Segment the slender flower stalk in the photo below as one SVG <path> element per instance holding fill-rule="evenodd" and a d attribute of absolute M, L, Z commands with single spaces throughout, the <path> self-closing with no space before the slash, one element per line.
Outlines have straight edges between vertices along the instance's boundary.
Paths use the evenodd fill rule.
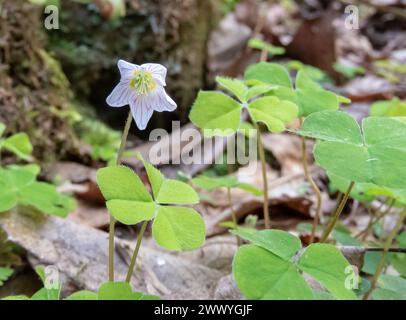
<path fill-rule="evenodd" d="M 136 263 L 137 259 L 144 233 L 145 233 L 147 225 L 148 225 L 148 221 L 145 221 L 142 225 L 141 229 L 138 235 L 137 240 L 136 247 L 135 247 L 131 262 L 129 268 L 126 279 L 126 282 L 130 283 L 134 270 Z"/>
<path fill-rule="evenodd" d="M 310 173 L 309 168 L 307 156 L 307 152 L 306 139 L 305 137 L 302 137 L 302 159 L 304 171 L 305 176 L 312 188 L 316 196 L 316 210 L 313 222 L 311 236 L 310 240 L 310 244 L 314 242 L 314 241 L 316 230 L 320 220 L 321 210 L 321 205 L 322 201 L 321 194 L 320 190 Z"/>
<path fill-rule="evenodd" d="M 394 239 L 403 225 L 403 222 L 406 217 L 406 207 L 405 207 L 400 215 L 395 227 L 393 229 L 389 235 L 385 243 L 383 252 L 378 266 L 371 282 L 371 286 L 369 290 L 367 291 L 363 297 L 363 300 L 368 300 L 369 297 L 372 292 L 375 288 L 377 284 L 379 278 L 382 272 L 385 265 L 385 260 L 386 256 L 390 249 L 392 243 Z"/>
<path fill-rule="evenodd" d="M 326 242 L 332 231 L 333 231 L 336 224 L 348 200 L 351 192 L 356 182 L 352 181 L 349 186 L 347 190 L 341 200 L 335 212 L 332 220 L 326 229 L 320 241 L 321 243 Z"/>
<path fill-rule="evenodd" d="M 234 224 L 235 228 L 237 228 L 238 224 L 238 222 L 236 212 L 232 203 L 231 188 L 227 188 L 227 191 L 228 203 L 231 211 L 233 224 Z M 239 237 L 240 236 L 236 236 L 237 240 L 237 245 L 239 246 L 241 245 L 241 241 Z"/>
<path fill-rule="evenodd" d="M 115 246 L 114 242 L 115 228 L 116 221 L 110 214 L 109 233 L 109 262 L 108 267 L 109 281 L 114 281 L 114 260 Z M 125 125 L 122 136 L 120 146 L 117 157 L 116 162 L 117 165 L 120 165 L 121 163 L 127 140 L 132 121 L 132 114 L 133 113 L 129 112 Z"/>
<path fill-rule="evenodd" d="M 374 214 L 381 213 L 376 216 L 376 217 L 371 213 L 370 212 L 371 217 L 367 226 L 367 227 L 356 235 L 355 234 L 355 238 L 357 238 L 362 236 L 361 240 L 365 240 L 368 235 L 371 231 L 372 227 L 377 223 L 390 212 L 393 206 L 396 202 L 396 200 L 394 199 L 390 199 L 390 201 L 386 203 L 388 204 L 387 208 L 383 211 L 381 212 L 380 208 L 374 212 L 376 213 Z"/>
<path fill-rule="evenodd" d="M 269 192 L 267 176 L 266 167 L 266 161 L 264 147 L 262 142 L 260 129 L 258 125 L 254 120 L 253 123 L 257 132 L 257 138 L 258 148 L 261 164 L 262 169 L 263 187 L 263 211 L 264 217 L 265 229 L 270 229 L 271 225 L 270 224 L 269 201 L 268 196 Z"/>

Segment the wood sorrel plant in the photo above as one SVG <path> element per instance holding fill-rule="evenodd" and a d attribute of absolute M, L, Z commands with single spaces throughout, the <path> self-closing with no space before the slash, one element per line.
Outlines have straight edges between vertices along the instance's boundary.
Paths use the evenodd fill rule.
<path fill-rule="evenodd" d="M 392 118 L 370 117 L 363 120 L 361 129 L 356 120 L 346 113 L 335 111 L 324 111 L 309 115 L 298 132 L 300 135 L 318 139 L 315 148 L 314 153 L 317 164 L 322 167 L 330 174 L 336 175 L 349 181 L 347 189 L 334 215 L 333 219 L 323 234 L 321 241 L 326 241 L 334 227 L 350 195 L 355 183 L 371 183 L 379 187 L 398 189 L 404 189 L 406 178 L 406 123 L 402 122 L 400 118 Z"/>
<path fill-rule="evenodd" d="M 239 288 L 247 299 L 280 299 L 297 300 L 302 299 L 306 300 L 332 298 L 341 299 L 355 299 L 356 295 L 353 291 L 345 286 L 346 278 L 348 274 L 347 268 L 351 268 L 349 263 L 335 246 L 328 244 L 312 244 L 305 249 L 301 249 L 301 242 L 299 238 L 287 232 L 279 230 L 269 230 L 257 231 L 240 228 L 231 232 L 253 243 L 239 247 L 233 261 L 233 274 Z M 330 294 L 313 290 L 303 277 L 302 272 L 306 273 L 323 285 Z"/>
<path fill-rule="evenodd" d="M 192 108 L 190 115 L 190 120 L 198 127 L 204 130 L 224 131 L 224 135 L 234 133 L 242 127 L 243 123 L 241 115 L 243 110 L 247 110 L 258 136 L 258 147 L 262 168 L 264 205 L 263 210 L 264 214 L 265 228 L 270 228 L 270 221 L 268 199 L 268 183 L 267 179 L 265 153 L 260 134 L 259 123 L 263 123 L 269 131 L 277 133 L 282 132 L 286 129 L 286 125 L 294 120 L 298 114 L 298 106 L 290 101 L 274 96 L 266 96 L 267 93 L 274 88 L 291 85 L 289 75 L 285 68 L 279 65 L 267 63 L 259 63 L 249 68 L 245 75 L 245 81 L 220 77 L 216 79 L 218 84 L 237 98 L 236 100 L 223 93 L 214 91 L 201 91 L 198 96 Z M 263 81 L 266 76 L 269 81 Z"/>
<path fill-rule="evenodd" d="M 120 60 L 118 66 L 121 76 L 120 82 L 106 100 L 111 107 L 130 106 L 130 110 L 124 130 L 115 166 L 100 169 L 97 173 L 97 179 L 99 187 L 106 200 L 106 205 L 111 216 L 109 232 L 109 283 L 114 286 L 114 231 L 116 221 L 129 225 L 134 225 L 143 222 L 126 279 L 129 284 L 135 266 L 143 235 L 146 229 L 148 221 L 154 220 L 152 229 L 154 238 L 159 245 L 170 250 L 190 250 L 200 247 L 205 239 L 205 229 L 204 222 L 200 215 L 192 208 L 178 207 L 173 205 L 186 205 L 199 203 L 199 198 L 195 191 L 188 185 L 179 181 L 167 179 L 155 168 L 139 156 L 146 169 L 152 189 L 154 197 L 150 195 L 139 177 L 130 169 L 120 165 L 131 123 L 133 117 L 140 131 L 145 129 L 153 111 L 172 111 L 176 108 L 176 104 L 165 92 L 167 70 L 164 66 L 156 64 L 146 64 L 139 66 Z"/>
<path fill-rule="evenodd" d="M 266 94 L 290 101 L 296 104 L 299 108 L 298 116 L 301 122 L 306 117 L 316 112 L 327 110 L 337 110 L 339 106 L 340 102 L 349 102 L 346 98 L 339 96 L 334 93 L 324 89 L 308 75 L 309 71 L 303 68 L 297 73 L 295 87 L 294 89 L 289 75 L 284 68 L 278 65 L 269 63 L 260 63 L 250 67 L 247 71 L 245 77 L 250 80 L 260 81 L 265 84 L 278 84 Z M 310 242 L 312 243 L 318 223 L 319 223 L 321 211 L 321 193 L 316 183 L 309 172 L 309 167 L 307 157 L 306 138 L 302 137 L 302 159 L 305 175 L 309 183 L 316 195 L 316 208 Z"/>

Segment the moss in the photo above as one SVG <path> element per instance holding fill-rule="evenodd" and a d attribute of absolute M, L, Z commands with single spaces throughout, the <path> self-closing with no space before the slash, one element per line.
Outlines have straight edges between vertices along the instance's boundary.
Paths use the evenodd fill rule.
<path fill-rule="evenodd" d="M 2 13 L 0 27 L 0 40 L 3 44 L 0 48 L 0 121 L 5 122 L 10 132 L 28 132 L 34 146 L 34 154 L 40 161 L 49 161 L 63 157 L 74 149 L 74 141 L 71 127 L 60 115 L 72 111 L 70 102 L 73 96 L 70 85 L 57 60 L 45 51 L 45 38 L 42 32 L 42 13 L 39 7 L 33 5 L 24 0 L 2 0 Z"/>

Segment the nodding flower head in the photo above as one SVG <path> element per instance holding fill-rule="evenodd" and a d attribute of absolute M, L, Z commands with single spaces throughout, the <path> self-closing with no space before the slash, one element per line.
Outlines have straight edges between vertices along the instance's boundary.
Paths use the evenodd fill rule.
<path fill-rule="evenodd" d="M 166 84 L 165 80 L 167 72 L 166 68 L 159 64 L 148 63 L 140 66 L 129 63 L 123 60 L 119 60 L 118 65 L 121 74 L 121 78 L 119 83 L 108 97 L 106 101 L 112 107 L 122 107 L 129 104 L 134 119 L 139 129 L 144 131 L 154 111 L 160 112 L 165 111 L 172 111 L 176 109 L 177 105 L 166 93 L 164 88 Z"/>

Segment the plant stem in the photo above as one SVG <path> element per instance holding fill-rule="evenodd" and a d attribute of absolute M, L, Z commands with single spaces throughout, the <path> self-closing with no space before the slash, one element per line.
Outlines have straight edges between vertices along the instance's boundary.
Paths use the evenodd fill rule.
<path fill-rule="evenodd" d="M 365 240 L 368 235 L 370 232 L 374 224 L 375 225 L 377 223 L 385 216 L 390 212 L 393 206 L 396 202 L 396 200 L 392 198 L 388 204 L 388 207 L 376 217 L 374 218 L 373 214 L 371 214 L 371 218 L 366 228 L 355 236 L 355 238 L 362 236 L 361 240 Z M 382 207 L 375 211 L 375 214 L 381 210 L 383 208 Z"/>
<path fill-rule="evenodd" d="M 237 228 L 238 224 L 238 222 L 235 210 L 232 204 L 231 189 L 232 188 L 227 188 L 227 192 L 228 202 L 232 215 L 232 220 L 234 224 L 235 228 Z M 241 242 L 240 243 L 240 239 L 237 235 L 236 237 L 237 239 L 237 245 L 240 246 Z"/>
<path fill-rule="evenodd" d="M 349 186 L 335 212 L 332 220 L 323 234 L 321 239 L 320 242 L 322 243 L 326 241 L 333 230 L 345 206 L 347 202 L 351 192 L 356 182 L 352 181 Z"/>
<path fill-rule="evenodd" d="M 130 111 L 127 118 L 123 132 L 121 141 L 120 146 L 117 157 L 116 162 L 117 165 L 120 165 L 122 160 L 123 155 L 126 145 L 129 132 L 132 122 L 132 115 L 131 111 Z"/>
<path fill-rule="evenodd" d="M 385 258 L 387 254 L 394 239 L 401 228 L 403 224 L 403 221 L 406 217 L 406 206 L 403 211 L 400 215 L 395 227 L 389 235 L 384 246 L 384 250 L 381 257 L 379 264 L 371 282 L 371 286 L 369 290 L 367 291 L 363 297 L 363 300 L 367 300 L 372 292 L 375 288 L 378 280 L 382 272 L 385 265 Z"/>
<path fill-rule="evenodd" d="M 148 221 L 145 221 L 142 225 L 140 232 L 138 235 L 137 240 L 136 246 L 133 254 L 132 258 L 127 275 L 126 280 L 126 282 L 130 283 L 132 275 L 133 274 L 136 263 L 142 240 L 144 234 L 147 226 L 148 225 Z"/>
<path fill-rule="evenodd" d="M 306 177 L 316 195 L 316 210 L 311 233 L 310 244 L 314 242 L 314 241 L 316 230 L 320 220 L 321 208 L 321 201 L 322 203 L 321 193 L 319 188 L 312 177 L 309 171 L 308 161 L 307 157 L 307 153 L 306 138 L 302 136 L 302 159 L 305 177 Z"/>
<path fill-rule="evenodd" d="M 108 267 L 109 281 L 114 282 L 114 260 L 115 246 L 114 242 L 115 228 L 116 221 L 110 214 L 109 233 L 109 260 Z M 120 145 L 116 161 L 116 165 L 120 165 L 123 155 L 127 140 L 132 121 L 132 114 L 130 110 L 127 118 L 123 132 Z"/>
<path fill-rule="evenodd" d="M 263 188 L 263 211 L 264 217 L 265 229 L 270 229 L 270 215 L 269 211 L 268 194 L 269 190 L 268 189 L 268 185 L 266 167 L 266 163 L 264 147 L 261 138 L 261 134 L 260 129 L 257 123 L 253 120 L 253 123 L 257 132 L 257 141 L 260 159 L 262 168 Z"/>

